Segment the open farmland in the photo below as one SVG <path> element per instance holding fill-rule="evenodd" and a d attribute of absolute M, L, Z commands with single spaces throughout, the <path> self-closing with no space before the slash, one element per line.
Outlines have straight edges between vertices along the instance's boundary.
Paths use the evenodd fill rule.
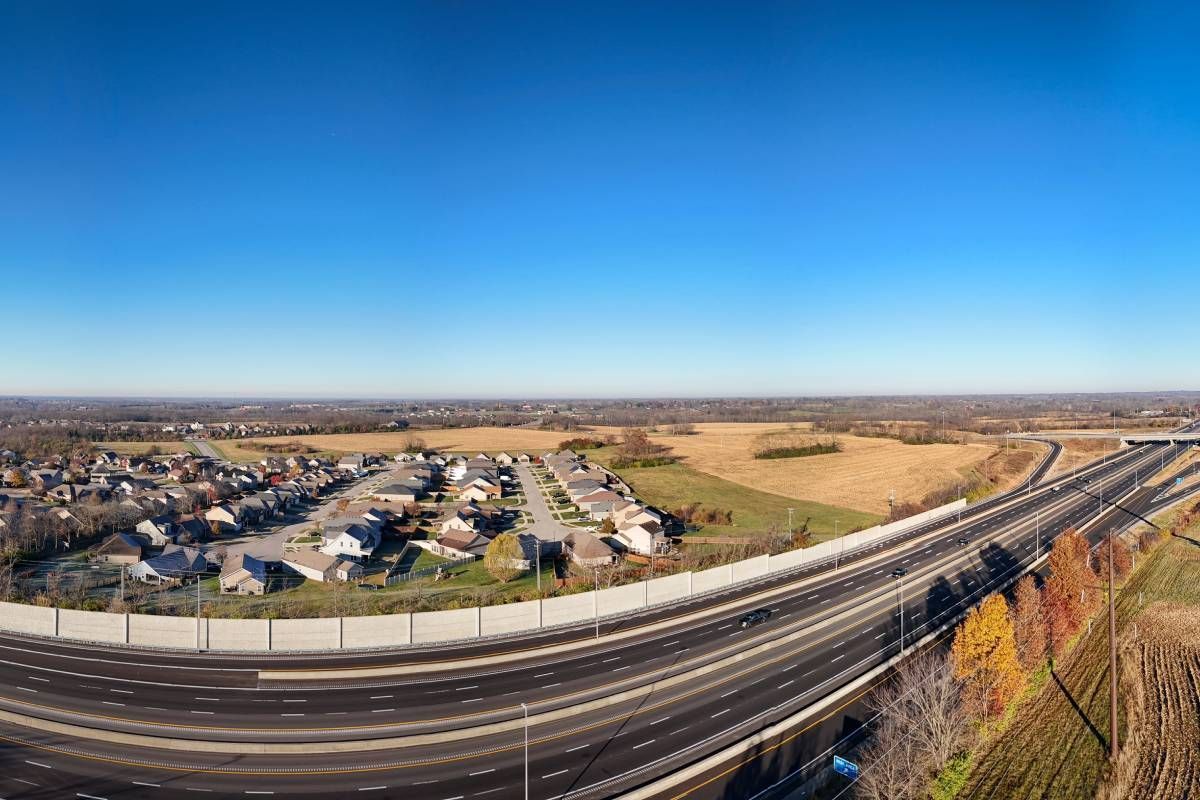
<path fill-rule="evenodd" d="M 333 454 L 353 452 L 380 452 L 391 454 L 399 452 L 411 441 L 420 440 L 426 447 L 445 452 L 467 453 L 508 451 L 514 453 L 524 450 L 536 455 L 556 448 L 560 442 L 580 434 L 515 427 L 473 427 L 370 433 L 307 435 L 290 436 L 277 438 L 263 437 L 233 440 L 214 440 L 210 443 L 230 459 L 236 461 L 256 461 L 264 456 L 264 452 L 254 447 L 255 441 L 272 442 L 298 442 L 311 447 L 321 454 Z M 607 429 L 598 433 L 619 433 L 618 429 Z"/>
<path fill-rule="evenodd" d="M 1197 797 L 1196 768 L 1173 775 L 1138 774 L 1179 771 L 1200 745 L 1196 735 L 1195 681 L 1200 675 L 1193 667 L 1200 652 L 1200 548 L 1196 526 L 1158 548 L 1123 587 L 1117 597 L 1118 630 L 1123 644 L 1122 689 L 1127 745 L 1114 782 L 1105 787 L 1108 718 L 1107 631 L 1102 615 L 1034 695 L 1023 704 L 1012 722 L 979 758 L 959 798 L 1002 800 L 1015 797 L 1139 799 Z M 1140 650 L 1160 662 L 1160 668 L 1147 662 L 1145 675 L 1135 658 Z M 1190 791 L 1164 790 L 1178 780 L 1189 780 Z M 1176 512 L 1154 520 L 1164 530 Z"/>
<path fill-rule="evenodd" d="M 1138 617 L 1139 637 L 1126 651 L 1129 660 L 1124 669 L 1127 727 L 1125 747 L 1116 778 L 1108 788 L 1109 798 L 1142 799 L 1200 797 L 1200 762 L 1193 757 L 1200 742 L 1200 717 L 1197 713 L 1196 687 L 1200 685 L 1200 607 L 1163 604 L 1148 609 Z"/>
<path fill-rule="evenodd" d="M 696 426 L 697 433 L 683 436 L 655 435 L 654 441 L 670 446 L 692 469 L 769 493 L 882 515 L 888 512 L 888 493 L 894 489 L 897 503 L 918 502 L 929 492 L 959 483 L 976 467 L 982 471 L 985 460 L 996 452 L 994 443 L 908 445 L 891 438 L 872 438 L 837 434 L 842 452 L 798 458 L 759 460 L 753 454 L 763 435 L 789 430 L 775 423 L 713 423 Z M 1045 447 L 1026 442 L 1026 456 L 1020 459 L 1031 467 Z M 1021 477 L 1016 469 L 1001 482 L 1001 487 L 1018 483 Z M 828 434 L 820 434 L 822 441 L 830 438 Z"/>
<path fill-rule="evenodd" d="M 96 443 L 95 447 L 100 450 L 110 450 L 121 455 L 140 455 L 156 451 L 163 454 L 180 453 L 197 453 L 195 446 L 189 442 L 173 440 L 174 441 L 134 441 L 100 442 Z"/>

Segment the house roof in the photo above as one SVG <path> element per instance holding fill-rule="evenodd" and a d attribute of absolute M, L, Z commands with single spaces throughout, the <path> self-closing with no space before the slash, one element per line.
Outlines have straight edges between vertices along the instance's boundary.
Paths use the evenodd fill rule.
<path fill-rule="evenodd" d="M 282 560 L 285 564 L 290 563 L 318 570 L 324 572 L 341 560 L 316 550 L 301 550 L 287 556 Z"/>
<path fill-rule="evenodd" d="M 143 547 L 142 542 L 126 532 L 119 532 L 113 534 L 100 543 L 95 549 L 96 553 L 120 555 L 135 555 L 140 558 Z"/>
<path fill-rule="evenodd" d="M 248 577 L 264 584 L 266 583 L 266 563 L 246 553 L 236 553 L 228 558 L 222 566 L 221 578 L 226 578 L 240 571 L 244 571 Z"/>
<path fill-rule="evenodd" d="M 583 559 L 590 559 L 611 557 L 615 554 L 611 547 L 593 535 L 585 531 L 575 531 L 564 537 L 564 542 L 574 554 Z"/>
<path fill-rule="evenodd" d="M 198 549 L 168 544 L 160 555 L 147 559 L 143 561 L 157 573 L 168 577 L 205 571 L 207 567 L 207 562 L 202 552 Z"/>

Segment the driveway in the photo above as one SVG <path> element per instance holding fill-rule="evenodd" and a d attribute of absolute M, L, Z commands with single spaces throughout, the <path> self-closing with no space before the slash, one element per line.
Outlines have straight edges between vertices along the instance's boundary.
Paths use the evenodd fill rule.
<path fill-rule="evenodd" d="M 543 494 L 528 464 L 515 464 L 513 467 L 522 486 L 526 500 L 524 505 L 519 507 L 532 515 L 533 521 L 526 532 L 531 534 L 544 541 L 561 541 L 567 534 L 581 530 L 581 528 L 573 527 L 554 519 Z"/>

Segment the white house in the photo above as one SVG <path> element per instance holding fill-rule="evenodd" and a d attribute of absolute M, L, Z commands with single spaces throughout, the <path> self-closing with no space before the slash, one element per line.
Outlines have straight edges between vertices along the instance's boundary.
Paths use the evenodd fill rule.
<path fill-rule="evenodd" d="M 196 548 L 184 547 L 172 544 L 168 544 L 160 555 L 141 561 L 129 568 L 129 574 L 132 578 L 153 584 L 167 584 L 180 583 L 186 577 L 198 574 L 207 570 L 207 562 L 202 552 Z"/>
<path fill-rule="evenodd" d="M 361 566 L 318 551 L 310 550 L 303 550 L 284 557 L 283 568 L 309 579 L 322 582 L 347 581 L 361 578 L 363 571 Z"/>

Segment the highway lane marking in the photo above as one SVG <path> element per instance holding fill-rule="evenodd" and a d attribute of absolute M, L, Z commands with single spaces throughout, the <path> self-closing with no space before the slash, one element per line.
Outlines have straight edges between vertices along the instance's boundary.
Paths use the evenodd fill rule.
<path fill-rule="evenodd" d="M 374 700 L 375 699 L 391 699 L 395 695 L 387 694 L 389 695 L 384 695 L 370 696 L 369 700 L 370 699 Z"/>
<path fill-rule="evenodd" d="M 572 747 L 565 750 L 568 753 L 587 748 L 591 745 L 589 744 L 584 744 L 578 746 Z"/>
<path fill-rule="evenodd" d="M 134 694 L 135 692 L 131 690 L 116 689 L 114 688 L 108 691 L 115 693 L 130 694 Z"/>
<path fill-rule="evenodd" d="M 615 656 L 617 657 L 612 657 L 604 659 L 599 663 L 608 663 L 613 661 L 620 660 L 620 656 Z"/>
<path fill-rule="evenodd" d="M 559 771 L 542 776 L 542 779 L 546 779 L 558 776 L 559 775 L 565 774 L 570 770 L 564 769 Z"/>
<path fill-rule="evenodd" d="M 31 693 L 38 693 L 38 690 L 33 689 L 21 686 L 17 686 L 16 688 Z"/>
<path fill-rule="evenodd" d="M 394 712 L 396 708 L 388 708 L 384 709 L 374 709 L 369 713 L 381 713 Z"/>
<path fill-rule="evenodd" d="M 631 749 L 635 750 L 653 743 L 657 740 L 656 739 L 652 739 L 637 745 L 634 745 Z"/>
<path fill-rule="evenodd" d="M 673 736 L 686 730 L 692 726 L 688 725 L 676 730 L 671 732 L 668 736 Z"/>
<path fill-rule="evenodd" d="M 306 715 L 303 713 L 281 713 L 280 716 L 283 717 L 302 717 Z"/>
<path fill-rule="evenodd" d="M 550 676 L 554 674 L 554 671 L 547 672 L 538 674 L 532 676 L 533 679 Z"/>
<path fill-rule="evenodd" d="M 886 635 L 887 632 L 885 631 L 874 637 L 877 640 L 881 638 Z"/>
<path fill-rule="evenodd" d="M 731 623 L 724 625 L 717 628 L 715 629 L 718 631 L 726 629 L 730 627 L 732 627 L 732 623 Z"/>
<path fill-rule="evenodd" d="M 481 701 L 484 698 L 471 698 L 473 699 L 469 699 L 460 701 L 462 703 L 472 703 Z"/>
<path fill-rule="evenodd" d="M 101 701 L 103 704 L 121 707 L 124 707 L 126 704 L 112 701 Z"/>
<path fill-rule="evenodd" d="M 161 788 L 161 785 L 157 784 L 139 781 L 131 781 L 132 784 L 142 786 L 154 788 Z"/>
<path fill-rule="evenodd" d="M 454 691 L 461 691 L 475 689 L 479 688 L 478 685 L 470 685 L 468 686 L 460 687 L 456 687 Z"/>
<path fill-rule="evenodd" d="M 662 647 L 669 647 L 673 645 L 676 645 L 680 643 L 680 640 L 674 640 L 674 641 L 663 644 Z"/>
<path fill-rule="evenodd" d="M 499 787 L 475 793 L 473 796 L 481 796 L 504 790 L 504 789 L 508 787 Z"/>
<path fill-rule="evenodd" d="M 844 653 L 832 659 L 830 663 L 835 662 L 839 660 L 845 656 L 845 654 Z"/>
<path fill-rule="evenodd" d="M 650 726 L 656 725 L 662 722 L 666 721 L 672 717 L 669 716 L 664 717 L 649 723 Z"/>
<path fill-rule="evenodd" d="M 214 715 L 215 712 L 210 711 L 196 710 L 190 710 L 189 713 L 200 715 Z"/>
<path fill-rule="evenodd" d="M 82 793 L 76 793 L 76 797 L 81 798 L 85 800 L 106 800 L 108 799 L 93 795 Z"/>
<path fill-rule="evenodd" d="M 490 768 L 485 770 L 469 773 L 469 777 L 473 777 L 490 773 L 495 772 L 495 768 Z"/>
<path fill-rule="evenodd" d="M 195 697 L 194 700 L 204 701 L 219 702 L 221 698 L 203 697 Z M 112 690 L 115 691 L 120 691 L 118 690 Z"/>
<path fill-rule="evenodd" d="M 357 791 L 368 791 L 383 790 L 389 787 L 385 785 L 380 786 L 362 787 L 358 787 Z"/>
<path fill-rule="evenodd" d="M 792 663 L 794 664 L 789 665 L 782 670 L 780 671 L 785 672 L 786 672 L 794 668 L 799 664 L 795 663 Z"/>
<path fill-rule="evenodd" d="M 726 693 L 721 695 L 719 699 L 723 699 L 736 693 L 740 690 L 736 688 Z"/>
<path fill-rule="evenodd" d="M 30 680 L 41 682 L 50 683 L 49 679 L 40 677 L 30 676 L 25 676 Z"/>
<path fill-rule="evenodd" d="M 557 683 L 548 684 L 541 687 L 541 688 L 546 689 L 553 688 L 557 687 L 561 685 L 561 682 L 555 682 Z"/>
<path fill-rule="evenodd" d="M 710 716 L 710 718 L 715 718 L 724 714 L 730 711 L 731 710 L 727 708 Z"/>
<path fill-rule="evenodd" d="M 47 769 L 54 769 L 52 766 L 39 762 L 29 760 L 25 760 L 25 763 L 35 766 Z"/>
<path fill-rule="evenodd" d="M 776 688 L 778 689 L 783 689 L 795 683 L 795 680 L 790 680 L 780 685 Z"/>

